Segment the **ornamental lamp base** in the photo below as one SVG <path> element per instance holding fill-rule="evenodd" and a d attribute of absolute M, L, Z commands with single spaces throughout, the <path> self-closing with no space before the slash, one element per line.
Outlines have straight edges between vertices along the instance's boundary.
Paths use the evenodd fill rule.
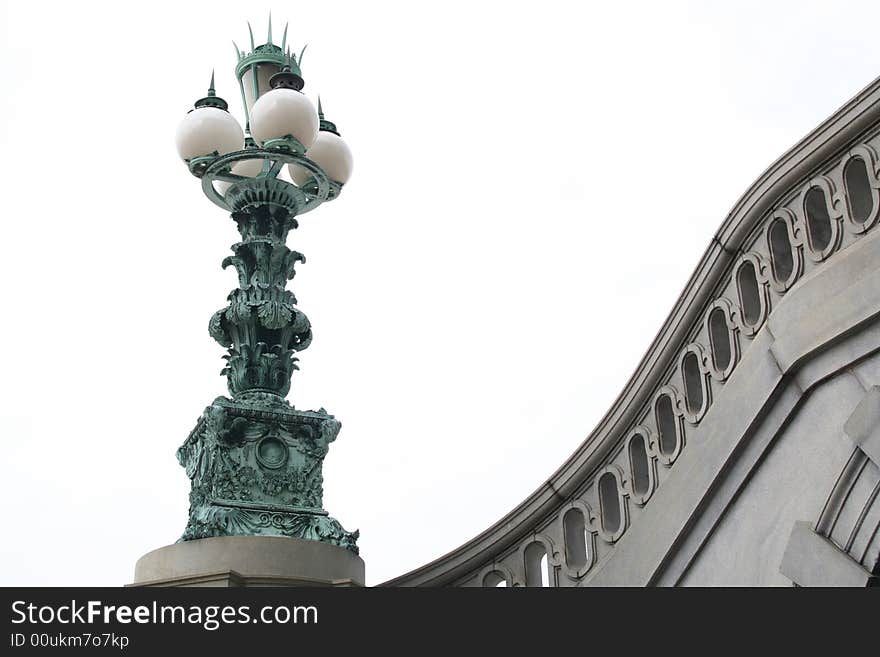
<path fill-rule="evenodd" d="M 149 552 L 136 562 L 134 582 L 127 586 L 204 587 L 363 587 L 365 583 L 365 562 L 350 550 L 319 541 L 275 536 L 224 536 L 178 542 Z"/>

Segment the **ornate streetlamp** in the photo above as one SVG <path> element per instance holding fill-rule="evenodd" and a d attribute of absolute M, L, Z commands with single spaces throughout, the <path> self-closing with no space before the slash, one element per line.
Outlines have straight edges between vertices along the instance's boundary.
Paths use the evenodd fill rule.
<path fill-rule="evenodd" d="M 215 94 L 213 74 L 207 95 L 196 101 L 175 134 L 178 153 L 201 183 L 203 192 L 212 202 L 231 213 L 241 237 L 221 266 L 236 268 L 239 286 L 228 295 L 228 304 L 210 319 L 209 334 L 227 350 L 225 373 L 231 398 L 220 397 L 207 407 L 176 456 L 191 480 L 189 519 L 179 544 L 212 537 L 275 536 L 323 542 L 356 554 L 358 532 L 348 532 L 322 508 L 322 462 L 341 424 L 325 410 L 299 411 L 286 400 L 298 354 L 313 340 L 310 323 L 286 285 L 305 256 L 286 247 L 287 234 L 298 226 L 298 217 L 339 196 L 352 171 L 352 155 L 336 129 L 301 91 L 304 85 L 301 69 L 302 56 L 292 57 L 286 47 L 286 29 L 280 46 L 272 43 L 271 18 L 267 43 L 255 47 L 252 32 L 250 53 L 239 51 L 236 69 L 246 116 L 244 131 L 229 111 L 227 102 Z M 142 565 L 154 552 L 139 561 L 137 579 L 144 580 L 157 573 Z M 286 164 L 291 181 L 278 177 Z"/>

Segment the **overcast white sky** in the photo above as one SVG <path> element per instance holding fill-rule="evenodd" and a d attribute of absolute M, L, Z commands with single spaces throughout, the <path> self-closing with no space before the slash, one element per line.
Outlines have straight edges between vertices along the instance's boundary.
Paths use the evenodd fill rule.
<path fill-rule="evenodd" d="M 307 94 L 317 94 L 355 153 L 355 173 L 340 200 L 304 217 L 288 244 L 308 255 L 292 286 L 316 333 L 288 397 L 299 408 L 327 407 L 344 425 L 325 462 L 325 507 L 351 531 L 357 527 L 371 585 L 433 560 L 483 530 L 525 498 L 582 442 L 627 381 L 729 208 L 766 166 L 880 73 L 880 5 L 875 2 L 363 2 L 216 2 L 6 2 L 0 12 L 2 217 L 3 223 L 0 419 L 2 441 L 0 579 L 2 585 L 118 585 L 131 581 L 136 558 L 179 537 L 186 522 L 189 482 L 174 455 L 204 407 L 224 391 L 222 349 L 207 335 L 207 322 L 237 281 L 219 266 L 238 236 L 232 221 L 206 199 L 174 152 L 173 131 L 217 68 L 217 90 L 241 119 L 232 40 L 246 44 L 248 19 L 260 38 L 271 8 L 277 36 L 288 19 L 291 44 L 309 43 L 303 66 Z"/>

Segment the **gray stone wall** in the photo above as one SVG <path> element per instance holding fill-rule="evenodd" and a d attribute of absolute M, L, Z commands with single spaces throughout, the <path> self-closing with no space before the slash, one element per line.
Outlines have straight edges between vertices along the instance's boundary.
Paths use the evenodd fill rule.
<path fill-rule="evenodd" d="M 844 434 L 842 426 L 865 392 L 854 375 L 845 370 L 816 389 L 779 434 L 753 472 L 747 484 L 724 512 L 716 527 L 679 582 L 684 585 L 790 585 L 792 581 L 779 571 L 792 528 L 797 521 L 816 521 L 835 482 L 853 452 L 853 445 Z M 880 357 L 874 356 L 872 361 L 880 363 Z"/>

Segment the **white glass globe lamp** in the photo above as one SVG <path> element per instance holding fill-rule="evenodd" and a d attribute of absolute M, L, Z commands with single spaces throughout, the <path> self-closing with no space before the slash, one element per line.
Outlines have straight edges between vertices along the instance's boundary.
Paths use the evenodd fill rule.
<path fill-rule="evenodd" d="M 353 157 L 350 149 L 346 142 L 342 139 L 334 124 L 324 118 L 321 103 L 319 98 L 318 109 L 320 121 L 320 130 L 313 145 L 306 151 L 306 156 L 321 167 L 330 179 L 335 182 L 341 184 L 347 183 L 353 171 Z M 301 186 L 307 182 L 312 175 L 308 170 L 295 164 L 289 164 L 288 168 L 291 178 L 296 184 Z"/>
<path fill-rule="evenodd" d="M 303 85 L 302 78 L 291 72 L 289 66 L 285 66 L 282 71 L 274 75 L 271 80 L 272 90 L 261 95 L 253 105 L 250 114 L 249 124 L 251 135 L 257 143 L 266 148 L 282 147 L 295 152 L 302 153 L 313 145 L 318 134 L 319 120 L 317 112 L 313 104 L 300 90 Z"/>
<path fill-rule="evenodd" d="M 175 139 L 178 155 L 187 162 L 193 159 L 225 154 L 242 149 L 244 145 L 244 133 L 238 122 L 227 110 L 227 102 L 215 95 L 212 75 L 212 82 L 207 96 L 196 102 L 195 107 L 183 119 L 177 129 Z"/>
<path fill-rule="evenodd" d="M 250 159 L 248 160 L 241 160 L 232 165 L 230 170 L 232 174 L 251 178 L 256 177 L 262 172 L 264 159 Z M 215 186 L 221 195 L 224 195 L 232 183 L 220 181 L 215 183 Z"/>

